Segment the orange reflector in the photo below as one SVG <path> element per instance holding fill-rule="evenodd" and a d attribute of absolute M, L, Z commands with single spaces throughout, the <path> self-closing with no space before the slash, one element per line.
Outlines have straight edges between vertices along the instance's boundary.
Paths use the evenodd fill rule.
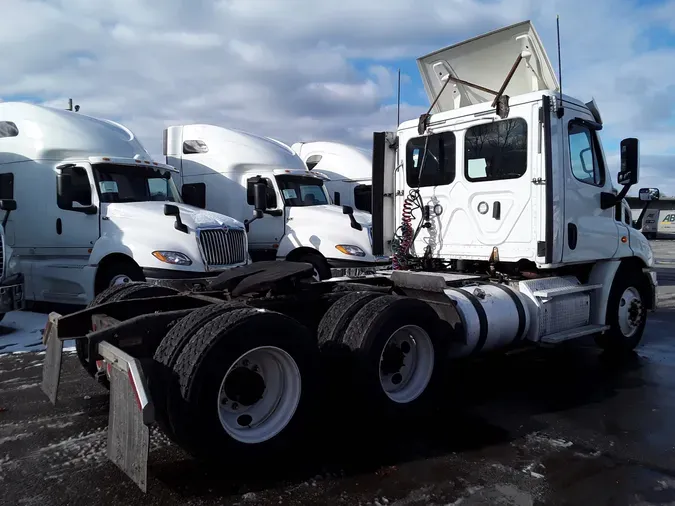
<path fill-rule="evenodd" d="M 622 236 L 621 238 L 621 242 L 624 243 L 628 242 L 627 241 L 627 237 L 626 236 Z"/>
<path fill-rule="evenodd" d="M 136 160 L 135 159 L 136 163 L 141 163 L 141 161 L 140 160 Z"/>
<path fill-rule="evenodd" d="M 111 159 L 107 157 L 103 157 L 102 160 L 105 161 L 111 161 Z"/>
<path fill-rule="evenodd" d="M 153 162 L 153 164 L 157 166 L 159 164 L 157 162 Z"/>
<path fill-rule="evenodd" d="M 88 248 L 88 253 L 91 253 L 92 251 L 91 247 L 89 250 Z"/>
<path fill-rule="evenodd" d="M 277 244 L 273 244 L 273 249 L 278 249 L 279 245 Z"/>
<path fill-rule="evenodd" d="M 146 160 L 145 162 L 146 164 L 150 164 L 150 162 Z"/>

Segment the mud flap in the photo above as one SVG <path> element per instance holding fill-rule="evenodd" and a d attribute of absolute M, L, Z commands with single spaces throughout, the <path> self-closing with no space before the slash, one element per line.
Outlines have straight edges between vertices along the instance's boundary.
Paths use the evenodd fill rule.
<path fill-rule="evenodd" d="M 45 357 L 43 363 L 43 371 L 41 387 L 42 391 L 46 394 L 52 404 L 56 405 L 62 361 L 63 341 L 57 337 L 58 319 L 62 316 L 52 311 L 49 315 L 43 335 L 43 343 L 46 347 Z"/>
<path fill-rule="evenodd" d="M 107 451 L 109 459 L 117 465 L 143 492 L 147 492 L 147 467 L 149 451 L 149 425 L 154 422 L 154 411 L 140 361 L 105 341 L 98 344 L 98 353 L 111 365 L 110 374 L 110 400 Z"/>

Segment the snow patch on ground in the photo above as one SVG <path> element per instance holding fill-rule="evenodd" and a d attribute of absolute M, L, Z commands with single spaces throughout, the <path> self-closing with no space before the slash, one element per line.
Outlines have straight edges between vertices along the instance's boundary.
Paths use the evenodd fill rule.
<path fill-rule="evenodd" d="M 26 311 L 15 311 L 6 314 L 5 318 L 0 323 L 0 354 L 35 352 L 43 352 L 45 348 L 42 343 L 42 333 L 47 323 L 48 315 L 41 313 L 37 313 Z M 70 340 L 64 342 L 64 350 L 69 351 L 74 351 L 74 341 Z"/>

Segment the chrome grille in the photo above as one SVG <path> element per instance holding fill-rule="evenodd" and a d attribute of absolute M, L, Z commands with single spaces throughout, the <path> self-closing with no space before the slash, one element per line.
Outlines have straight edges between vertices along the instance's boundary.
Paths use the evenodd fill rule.
<path fill-rule="evenodd" d="M 247 257 L 247 247 L 245 231 L 240 229 L 230 229 L 221 228 L 217 229 L 203 229 L 199 230 L 199 241 L 204 261 L 209 266 L 220 266 L 238 264 L 245 262 Z"/>

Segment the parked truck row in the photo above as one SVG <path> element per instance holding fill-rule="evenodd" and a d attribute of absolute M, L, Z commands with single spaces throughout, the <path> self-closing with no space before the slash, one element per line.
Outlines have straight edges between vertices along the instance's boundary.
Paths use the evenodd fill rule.
<path fill-rule="evenodd" d="M 395 132 L 374 132 L 371 175 L 372 254 L 393 257 L 392 269 L 330 279 L 316 279 L 314 263 L 262 261 L 225 269 L 193 287 L 185 277 L 160 285 L 140 281 L 106 287 L 84 310 L 65 316 L 50 315 L 42 386 L 52 402 L 57 402 L 63 340 L 75 339 L 87 353 L 86 369 L 111 388 L 108 456 L 145 491 L 147 484 L 149 426 L 156 422 L 171 439 L 199 459 L 236 462 L 239 457 L 287 455 L 306 443 L 305 430 L 318 418 L 316 398 L 328 395 L 327 384 L 337 384 L 336 405 L 362 407 L 352 421 L 412 415 L 416 420 L 432 415 L 429 409 L 442 400 L 441 379 L 444 368 L 483 354 L 555 345 L 584 336 L 593 336 L 598 346 L 610 354 L 634 349 L 643 337 L 648 311 L 657 309 L 655 261 L 647 239 L 634 226 L 624 195 L 640 180 L 638 139 L 621 140 L 621 166 L 615 190 L 598 135 L 603 125 L 598 105 L 563 95 L 539 36 L 530 22 L 522 22 L 421 57 L 417 63 L 432 107 L 418 118 L 401 123 Z M 283 173 L 233 170 L 246 185 L 257 219 L 248 223 L 251 232 L 283 198 L 297 199 L 299 188 L 285 183 Z M 205 183 L 209 202 L 211 180 L 200 175 L 199 158 L 179 157 L 181 146 L 194 135 L 173 136 L 169 130 L 166 149 L 185 185 Z M 180 233 L 184 208 L 164 219 Z M 98 162 L 88 161 L 87 175 L 99 184 Z M 153 171 L 152 162 L 135 162 Z M 355 211 L 348 219 L 360 225 Z M 195 224 L 202 212 L 193 209 Z M 295 188 L 295 197 L 282 192 Z M 181 265 L 179 275 L 191 270 Z"/>

